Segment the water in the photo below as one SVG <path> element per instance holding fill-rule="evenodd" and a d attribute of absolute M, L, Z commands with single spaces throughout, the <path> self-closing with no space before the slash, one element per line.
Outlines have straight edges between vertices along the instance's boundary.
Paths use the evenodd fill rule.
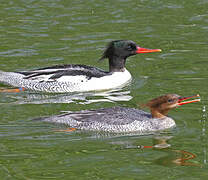
<path fill-rule="evenodd" d="M 125 0 L 118 0 L 110 2 L 105 2 L 93 0 L 89 1 L 77 1 L 71 2 L 62 0 L 40 1 L 3 1 L 0 5 L 0 35 L 1 39 L 0 50 L 0 70 L 13 71 L 30 69 L 58 64 L 78 63 L 96 66 L 104 69 L 108 69 L 107 61 L 99 63 L 98 60 L 107 42 L 117 39 L 129 39 L 133 40 L 143 47 L 150 48 L 162 48 L 162 53 L 144 54 L 129 58 L 126 68 L 131 72 L 134 79 L 131 85 L 121 90 L 110 92 L 70 94 L 43 94 L 31 92 L 13 93 L 0 93 L 0 175 L 1 179 L 152 179 L 207 179 L 208 174 L 207 169 L 207 151 L 208 147 L 207 142 L 208 135 L 207 130 L 207 52 L 208 13 L 206 0 L 186 0 L 182 1 L 158 0 L 153 1 L 141 0 L 137 1 Z M 174 130 L 147 136 L 111 136 L 94 133 L 86 133 L 78 131 L 66 133 L 56 131 L 65 128 L 51 124 L 31 120 L 38 117 L 58 114 L 62 111 L 74 110 L 93 109 L 118 105 L 129 107 L 136 107 L 150 99 L 166 93 L 175 93 L 186 96 L 200 93 L 202 102 L 190 104 L 171 111 L 169 115 L 176 120 L 177 126 Z"/>

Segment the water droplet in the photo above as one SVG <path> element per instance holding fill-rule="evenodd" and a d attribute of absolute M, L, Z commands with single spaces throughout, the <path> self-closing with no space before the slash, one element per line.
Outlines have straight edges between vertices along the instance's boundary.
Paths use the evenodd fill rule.
<path fill-rule="evenodd" d="M 206 106 L 203 106 L 202 112 L 206 112 Z"/>

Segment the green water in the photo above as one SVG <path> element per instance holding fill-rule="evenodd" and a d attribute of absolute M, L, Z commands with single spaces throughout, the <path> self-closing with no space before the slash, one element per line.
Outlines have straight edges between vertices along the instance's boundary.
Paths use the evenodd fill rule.
<path fill-rule="evenodd" d="M 207 179 L 208 175 L 207 112 L 207 91 L 208 85 L 207 80 L 208 34 L 208 2 L 204 0 L 186 0 L 182 1 L 158 0 L 151 1 L 145 0 L 86 1 L 48 0 L 37 1 L 28 0 L 6 1 L 0 2 L 0 69 L 6 71 L 13 71 L 30 69 L 58 64 L 78 63 L 96 66 L 108 70 L 108 61 L 97 62 L 107 42 L 117 39 L 129 39 L 137 42 L 140 46 L 148 48 L 162 48 L 162 53 L 142 54 L 128 59 L 127 68 L 134 78 L 130 86 L 116 92 L 101 93 L 97 94 L 88 93 L 72 94 L 43 94 L 30 92 L 14 93 L 0 93 L 0 179 L 110 179 L 198 179 Z M 187 96 L 199 93 L 201 97 L 201 103 L 194 103 L 172 110 L 169 115 L 175 119 L 177 125 L 175 129 L 159 134 L 144 136 L 110 136 L 77 131 L 69 133 L 56 131 L 65 127 L 31 120 L 38 117 L 58 114 L 62 111 L 73 110 L 93 109 L 118 105 L 129 107 L 136 107 L 150 99 L 166 93 L 176 93 L 183 96 Z M 140 149 L 136 146 L 151 146 L 168 137 L 169 148 L 146 148 Z"/>

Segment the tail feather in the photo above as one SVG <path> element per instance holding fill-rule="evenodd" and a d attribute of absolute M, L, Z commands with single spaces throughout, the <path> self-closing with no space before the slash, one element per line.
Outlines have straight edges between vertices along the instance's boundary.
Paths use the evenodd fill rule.
<path fill-rule="evenodd" d="M 1 70 L 0 71 L 0 82 L 4 82 L 4 74 L 5 72 Z"/>
<path fill-rule="evenodd" d="M 5 83 L 3 84 L 11 85 L 17 87 L 22 87 L 21 84 L 22 80 L 24 75 L 22 75 L 18 73 L 13 72 L 9 72 L 1 71 L 0 69 L 0 82 Z"/>

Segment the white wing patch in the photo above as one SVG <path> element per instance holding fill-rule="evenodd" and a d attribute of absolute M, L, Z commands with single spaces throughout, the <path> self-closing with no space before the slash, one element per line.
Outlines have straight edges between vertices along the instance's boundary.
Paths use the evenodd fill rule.
<path fill-rule="evenodd" d="M 53 75 L 41 75 L 32 77 L 29 78 L 31 80 L 35 80 L 41 82 L 45 81 L 46 82 L 51 82 L 56 80 L 52 79 L 49 78 Z M 26 77 L 28 76 L 24 76 Z M 27 78 L 26 78 L 26 79 L 27 79 Z"/>
<path fill-rule="evenodd" d="M 77 83 L 84 83 L 88 81 L 87 77 L 83 75 L 80 75 L 76 76 L 61 76 L 61 77 L 56 79 L 56 81 L 60 82 L 64 82 Z"/>

